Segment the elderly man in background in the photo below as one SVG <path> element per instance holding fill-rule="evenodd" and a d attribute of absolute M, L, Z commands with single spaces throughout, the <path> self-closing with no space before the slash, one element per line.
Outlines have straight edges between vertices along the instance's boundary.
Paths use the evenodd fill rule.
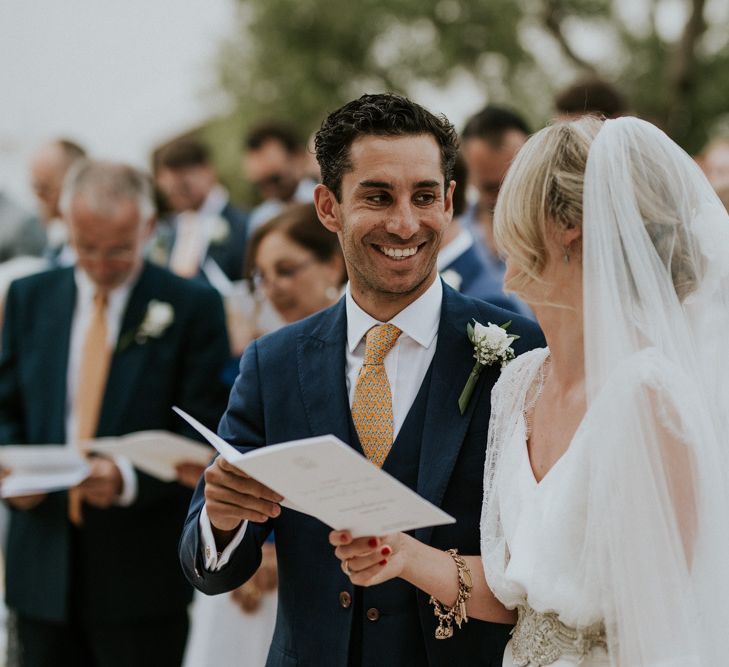
<path fill-rule="evenodd" d="M 182 279 L 143 261 L 143 247 L 153 225 L 154 211 L 151 186 L 145 176 L 124 165 L 90 162 L 80 165 L 65 186 L 63 204 L 77 258 L 76 268 L 61 268 L 13 282 L 8 295 L 0 367 L 0 444 L 82 443 L 88 439 L 151 429 L 184 431 L 170 407 L 178 404 L 212 426 L 224 408 L 225 395 L 215 381 L 228 355 L 222 304 L 216 292 L 204 285 Z M 125 460 L 91 456 L 89 478 L 71 490 L 9 499 L 12 508 L 7 550 L 6 603 L 16 613 L 21 664 L 25 667 L 93 666 L 106 667 L 179 666 L 188 629 L 187 606 L 192 595 L 176 564 L 175 549 L 190 492 L 177 483 L 163 483 L 135 469 Z"/>
<path fill-rule="evenodd" d="M 230 204 L 227 191 L 220 183 L 207 146 L 196 139 L 181 138 L 162 147 L 155 156 L 155 182 L 173 214 L 160 222 L 150 258 L 166 266 L 177 275 L 188 278 L 199 277 L 226 294 L 230 282 L 241 280 L 245 254 L 248 223 L 248 214 Z"/>
<path fill-rule="evenodd" d="M 60 210 L 60 197 L 64 180 L 70 168 L 79 160 L 85 158 L 86 152 L 81 146 L 67 139 L 56 139 L 41 146 L 32 157 L 30 168 L 31 184 L 37 200 L 40 217 L 46 231 L 46 246 L 44 254 L 51 268 L 72 265 L 76 259 L 68 243 L 68 231 Z"/>

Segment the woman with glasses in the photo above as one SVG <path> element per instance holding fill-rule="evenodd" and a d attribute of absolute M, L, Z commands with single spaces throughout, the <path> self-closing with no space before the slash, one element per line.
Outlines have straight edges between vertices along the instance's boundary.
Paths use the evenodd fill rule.
<path fill-rule="evenodd" d="M 315 313 L 331 305 L 338 299 L 346 277 L 341 249 L 336 235 L 325 228 L 319 221 L 313 204 L 294 204 L 256 230 L 249 243 L 247 259 L 247 272 L 256 290 L 263 293 L 286 323 L 292 323 Z"/>

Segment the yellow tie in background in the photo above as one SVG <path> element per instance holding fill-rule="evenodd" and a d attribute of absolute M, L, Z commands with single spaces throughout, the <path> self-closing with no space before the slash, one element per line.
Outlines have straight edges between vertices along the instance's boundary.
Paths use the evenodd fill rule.
<path fill-rule="evenodd" d="M 402 332 L 392 324 L 377 325 L 366 333 L 364 363 L 357 378 L 351 410 L 353 420 L 363 451 L 369 460 L 379 467 L 383 465 L 392 446 L 394 429 L 391 388 L 384 368 L 384 360 Z"/>
<path fill-rule="evenodd" d="M 94 310 L 86 334 L 79 367 L 78 383 L 74 404 L 74 410 L 76 426 L 76 444 L 95 437 L 111 359 L 111 350 L 109 349 L 106 310 L 108 298 L 106 292 L 97 292 L 94 296 Z M 69 493 L 69 519 L 75 525 L 82 524 L 81 497 L 77 490 L 71 489 Z"/>

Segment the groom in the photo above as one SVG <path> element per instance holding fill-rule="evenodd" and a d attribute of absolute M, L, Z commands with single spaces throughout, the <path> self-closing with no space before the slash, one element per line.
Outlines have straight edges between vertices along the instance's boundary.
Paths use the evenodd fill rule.
<path fill-rule="evenodd" d="M 223 438 L 242 449 L 331 433 L 383 465 L 383 469 L 456 518 L 458 523 L 415 531 L 416 538 L 439 549 L 457 548 L 464 554 L 479 554 L 479 522 L 490 391 L 499 374 L 499 366 L 485 367 L 464 415 L 459 414 L 458 398 L 475 361 L 465 328 L 470 321 L 501 323 L 514 320 L 509 332 L 522 336 L 515 345 L 517 354 L 544 343 L 536 325 L 492 305 L 459 295 L 440 281 L 435 266 L 442 233 L 451 222 L 454 182 L 450 179 L 457 148 L 456 132 L 444 117 L 437 117 L 407 99 L 390 94 L 366 95 L 330 114 L 315 137 L 323 183 L 314 194 L 321 223 L 340 236 L 350 280 L 344 299 L 329 309 L 253 343 L 246 352 L 219 431 Z M 218 458 L 207 470 L 195 494 L 181 540 L 180 559 L 190 582 L 209 595 L 231 590 L 251 577 L 261 560 L 261 546 L 270 532 L 275 530 L 280 580 L 278 616 L 268 666 L 402 666 L 499 665 L 510 627 L 472 620 L 445 642 L 433 638 L 437 623 L 427 597 L 400 579 L 367 589 L 351 586 L 328 543 L 329 527 L 310 517 L 279 506 L 281 497 Z M 368 389 L 359 373 L 368 367 Z"/>

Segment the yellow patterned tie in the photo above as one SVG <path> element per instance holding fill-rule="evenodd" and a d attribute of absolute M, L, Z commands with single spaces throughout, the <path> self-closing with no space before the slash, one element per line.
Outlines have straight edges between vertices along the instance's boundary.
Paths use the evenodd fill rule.
<path fill-rule="evenodd" d="M 364 362 L 357 379 L 351 410 L 353 420 L 363 451 L 369 460 L 379 467 L 383 465 L 391 448 L 393 440 L 393 416 L 391 388 L 384 368 L 384 358 L 394 345 L 401 333 L 400 329 L 390 323 L 373 327 L 367 332 Z"/>

